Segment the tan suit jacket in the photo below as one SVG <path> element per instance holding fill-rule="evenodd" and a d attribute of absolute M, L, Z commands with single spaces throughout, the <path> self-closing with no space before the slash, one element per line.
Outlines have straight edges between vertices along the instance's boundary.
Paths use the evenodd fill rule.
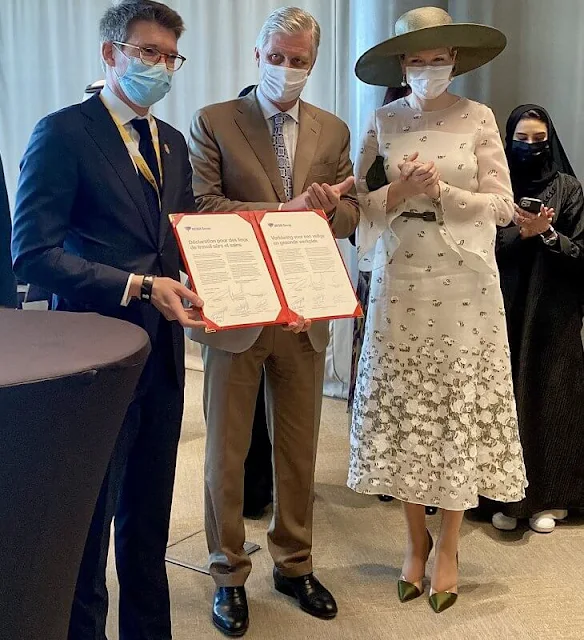
<path fill-rule="evenodd" d="M 273 210 L 286 200 L 283 184 L 277 164 L 269 129 L 254 91 L 243 98 L 206 107 L 195 114 L 190 131 L 189 149 L 193 172 L 193 189 L 198 211 Z M 352 165 L 349 155 L 350 135 L 346 124 L 334 115 L 300 100 L 298 139 L 293 170 L 293 197 L 304 192 L 312 182 L 337 184 L 353 174 Z M 262 328 L 256 327 L 209 334 L 197 329 L 188 333 L 191 339 L 225 351 L 240 353 L 251 347 L 260 335 Z M 345 238 L 352 234 L 358 224 L 359 210 L 355 191 L 342 199 L 331 221 L 331 226 L 336 238 Z M 319 352 L 325 349 L 329 339 L 328 322 L 317 322 L 308 333 L 314 349 Z"/>

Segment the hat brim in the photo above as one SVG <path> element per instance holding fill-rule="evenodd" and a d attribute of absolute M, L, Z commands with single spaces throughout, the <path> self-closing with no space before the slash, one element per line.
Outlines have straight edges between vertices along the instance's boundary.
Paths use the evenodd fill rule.
<path fill-rule="evenodd" d="M 420 29 L 391 38 L 375 46 L 363 54 L 356 63 L 355 72 L 358 78 L 368 84 L 389 87 L 399 86 L 403 75 L 399 55 L 448 47 L 457 49 L 455 75 L 461 75 L 487 64 L 496 57 L 505 49 L 507 42 L 506 36 L 500 30 L 484 25 L 459 23 Z"/>

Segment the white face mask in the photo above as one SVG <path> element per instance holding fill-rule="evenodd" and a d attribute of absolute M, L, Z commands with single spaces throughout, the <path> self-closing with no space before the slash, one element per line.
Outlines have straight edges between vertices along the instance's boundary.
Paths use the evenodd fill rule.
<path fill-rule="evenodd" d="M 308 70 L 291 68 L 280 65 L 273 65 L 260 61 L 260 80 L 259 85 L 262 92 L 271 102 L 283 104 L 296 101 L 299 97 L 308 79 Z"/>
<path fill-rule="evenodd" d="M 453 70 L 453 65 L 443 65 L 440 66 L 406 67 L 406 81 L 411 88 L 414 95 L 420 99 L 429 100 L 435 99 L 444 93 L 452 81 L 451 77 Z"/>

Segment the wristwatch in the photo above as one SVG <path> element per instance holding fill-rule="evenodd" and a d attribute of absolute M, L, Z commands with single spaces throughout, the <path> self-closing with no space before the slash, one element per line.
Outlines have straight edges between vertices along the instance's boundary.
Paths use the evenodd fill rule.
<path fill-rule="evenodd" d="M 554 228 L 550 225 L 549 229 L 541 234 L 540 235 L 544 244 L 551 246 L 555 245 L 558 239 L 558 235 Z"/>
<path fill-rule="evenodd" d="M 143 277 L 143 281 L 141 287 L 140 296 L 140 300 L 144 302 L 151 303 L 152 292 L 155 276 L 148 274 Z"/>

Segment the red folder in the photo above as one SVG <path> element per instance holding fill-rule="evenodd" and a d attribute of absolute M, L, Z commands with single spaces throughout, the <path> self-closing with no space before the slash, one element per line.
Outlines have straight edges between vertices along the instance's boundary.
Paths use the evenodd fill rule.
<path fill-rule="evenodd" d="M 299 316 L 289 305 L 282 287 L 277 270 L 260 224 L 267 213 L 277 213 L 290 214 L 290 212 L 264 211 L 238 211 L 236 212 L 202 212 L 173 214 L 169 216 L 171 225 L 181 253 L 189 278 L 191 288 L 200 295 L 197 289 L 197 284 L 189 264 L 188 253 L 185 249 L 177 228 L 185 217 L 192 217 L 194 223 L 197 216 L 222 215 L 236 215 L 243 219 L 251 225 L 258 245 L 266 265 L 276 294 L 280 305 L 280 310 L 276 317 L 273 321 L 257 323 L 252 322 L 248 323 L 227 325 L 219 325 L 208 318 L 205 314 L 204 307 L 201 313 L 202 320 L 207 323 L 206 331 L 212 332 L 259 326 L 280 325 L 286 325 L 295 321 Z M 362 317 L 363 311 L 351 284 L 355 305 L 353 311 L 348 313 L 306 318 L 314 321 L 356 317 Z M 326 214 L 322 211 L 311 211 L 316 215 L 327 220 Z M 350 278 L 343 261 L 343 271 L 350 285 Z M 339 258 L 342 263 L 342 257 L 337 247 Z M 332 232 L 328 226 L 331 236 Z"/>

